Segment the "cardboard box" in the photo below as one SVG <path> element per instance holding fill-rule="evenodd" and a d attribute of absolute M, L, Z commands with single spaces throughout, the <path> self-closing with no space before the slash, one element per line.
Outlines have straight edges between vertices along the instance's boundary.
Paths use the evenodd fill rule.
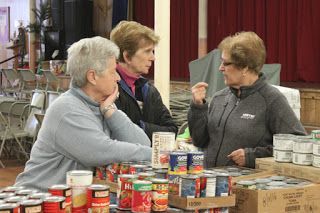
<path fill-rule="evenodd" d="M 320 168 L 309 166 L 304 166 L 298 165 L 291 163 L 283 163 L 275 162 L 272 156 L 269 158 L 257 158 L 256 161 L 256 168 L 258 169 L 265 170 L 269 170 L 282 175 L 292 176 L 298 178 L 306 179 L 316 183 L 320 183 Z"/>
<path fill-rule="evenodd" d="M 236 195 L 236 206 L 229 208 L 229 213 L 289 213 L 293 212 L 295 213 L 299 212 L 304 213 L 313 213 L 320 212 L 320 185 L 316 184 L 306 186 L 297 188 L 289 188 L 269 190 L 254 190 L 243 188 L 234 188 L 233 191 Z"/>
<path fill-rule="evenodd" d="M 110 188 L 110 192 L 116 193 L 117 192 L 118 184 L 114 182 L 111 182 L 107 180 L 101 180 L 97 178 L 93 178 L 93 183 L 96 184 L 108 185 Z"/>
<path fill-rule="evenodd" d="M 199 198 L 188 198 L 182 197 L 175 195 L 169 195 L 169 205 L 175 207 L 182 209 L 188 210 L 203 209 L 226 207 L 236 206 L 235 205 L 235 195 L 228 196 L 222 197 Z"/>

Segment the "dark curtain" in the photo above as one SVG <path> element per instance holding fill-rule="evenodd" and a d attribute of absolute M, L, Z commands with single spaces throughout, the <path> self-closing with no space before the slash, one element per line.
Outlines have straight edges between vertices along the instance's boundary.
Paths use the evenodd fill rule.
<path fill-rule="evenodd" d="M 214 49 L 224 37 L 239 31 L 255 31 L 265 42 L 267 50 L 267 63 L 278 63 L 282 64 L 281 75 L 281 81 L 286 81 L 315 82 L 320 83 L 320 76 L 317 69 L 320 67 L 320 14 L 318 10 L 320 7 L 320 1 L 316 0 L 309 0 L 305 1 L 301 0 L 219 0 L 212 1 L 208 0 L 208 51 Z"/>
<path fill-rule="evenodd" d="M 113 1 L 112 16 L 112 28 L 116 26 L 119 22 L 123 20 L 127 20 L 128 6 L 128 0 L 115 0 L 117 1 Z"/>
<path fill-rule="evenodd" d="M 198 0 L 171 0 L 170 11 L 170 58 L 170 74 L 171 80 L 184 80 L 188 81 L 189 79 L 188 62 L 197 58 L 198 58 Z M 149 27 L 154 28 L 154 1 L 150 0 L 134 0 L 134 14 L 133 16 L 134 20 Z M 153 68 L 149 75 L 153 75 Z"/>

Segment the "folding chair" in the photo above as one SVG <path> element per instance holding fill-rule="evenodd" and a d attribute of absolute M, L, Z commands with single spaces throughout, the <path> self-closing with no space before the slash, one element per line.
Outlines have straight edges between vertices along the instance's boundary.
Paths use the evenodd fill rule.
<path fill-rule="evenodd" d="M 63 91 L 63 89 L 61 89 L 61 83 L 59 78 L 53 73 L 52 72 L 51 70 L 46 70 L 42 69 L 42 72 L 46 79 L 46 86 L 45 90 L 48 91 L 49 89 L 55 91 L 60 92 L 58 91 Z"/>
<path fill-rule="evenodd" d="M 10 96 L 11 94 L 15 97 L 19 97 L 20 91 L 21 90 L 20 86 L 21 80 L 19 74 L 13 69 L 2 69 L 1 71 L 6 80 L 6 83 L 2 86 L 2 90 L 3 92 L 6 96 Z"/>
<path fill-rule="evenodd" d="M 23 94 L 24 94 L 27 96 L 31 96 L 31 95 L 34 90 L 39 88 L 39 84 L 36 75 L 31 70 L 27 69 L 19 69 L 17 70 L 21 77 L 21 99 Z"/>
<path fill-rule="evenodd" d="M 48 91 L 47 90 L 46 97 L 46 101 L 45 110 L 47 110 L 52 103 L 59 97 L 61 93 L 60 92 Z"/>

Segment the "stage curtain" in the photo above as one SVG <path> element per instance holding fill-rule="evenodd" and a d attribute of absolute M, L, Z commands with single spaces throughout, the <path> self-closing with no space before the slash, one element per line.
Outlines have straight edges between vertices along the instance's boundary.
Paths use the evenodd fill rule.
<path fill-rule="evenodd" d="M 278 63 L 282 64 L 281 73 L 281 81 L 294 82 L 310 82 L 320 83 L 320 77 L 318 70 L 320 66 L 320 23 L 320 14 L 317 9 L 320 8 L 320 1 L 316 0 L 300 1 L 302 0 L 235 0 L 216 0 L 212 1 L 208 0 L 208 51 L 216 48 L 220 41 L 225 37 L 240 31 L 254 31 L 264 40 L 267 50 L 267 59 L 266 63 Z"/>

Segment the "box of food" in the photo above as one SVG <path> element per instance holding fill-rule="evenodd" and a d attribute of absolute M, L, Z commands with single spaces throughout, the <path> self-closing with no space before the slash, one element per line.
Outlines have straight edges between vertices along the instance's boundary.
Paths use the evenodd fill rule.
<path fill-rule="evenodd" d="M 96 184 L 108 185 L 110 188 L 110 192 L 116 193 L 117 192 L 118 184 L 116 182 L 112 182 L 107 180 L 101 180 L 97 178 L 93 178 L 93 183 Z"/>
<path fill-rule="evenodd" d="M 174 150 L 176 145 L 175 140 L 175 134 L 171 132 L 154 132 L 152 138 L 152 168 L 168 168 L 169 158 L 169 154 Z"/>

